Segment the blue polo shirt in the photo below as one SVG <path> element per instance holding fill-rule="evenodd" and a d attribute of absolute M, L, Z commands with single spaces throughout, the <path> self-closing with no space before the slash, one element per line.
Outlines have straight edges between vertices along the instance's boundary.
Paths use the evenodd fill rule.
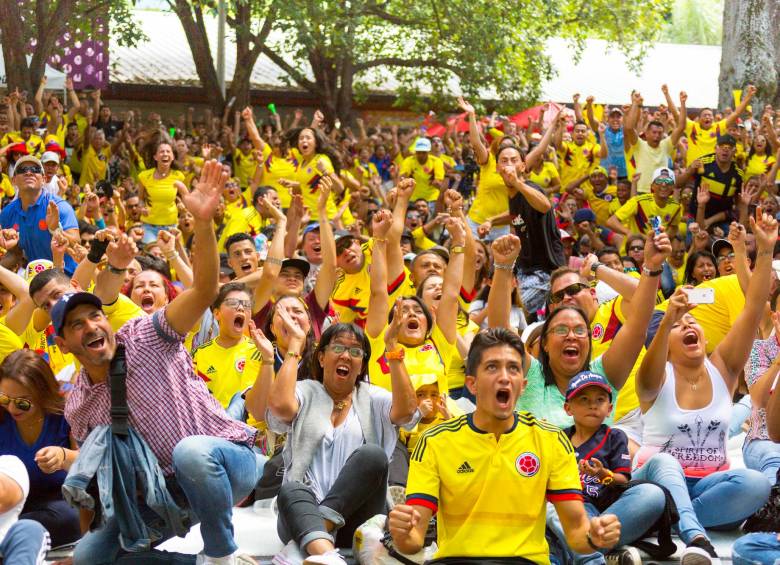
<path fill-rule="evenodd" d="M 52 260 L 51 245 L 51 237 L 46 224 L 46 213 L 49 202 L 52 200 L 58 205 L 61 225 L 64 230 L 79 228 L 75 213 L 70 204 L 61 198 L 43 191 L 38 200 L 25 211 L 22 208 L 21 199 L 18 198 L 7 205 L 0 213 L 0 225 L 4 229 L 11 228 L 19 232 L 20 240 L 19 244 L 28 260 L 45 259 Z M 67 274 L 71 275 L 77 266 L 74 260 L 66 253 L 65 258 L 65 270 Z"/>

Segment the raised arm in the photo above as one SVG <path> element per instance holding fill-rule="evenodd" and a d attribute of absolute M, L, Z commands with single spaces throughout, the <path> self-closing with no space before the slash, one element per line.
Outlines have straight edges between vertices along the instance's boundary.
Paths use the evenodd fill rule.
<path fill-rule="evenodd" d="M 332 185 L 331 177 L 323 177 L 319 184 L 318 211 L 320 220 L 320 235 L 322 262 L 314 288 L 315 295 L 319 306 L 327 312 L 329 301 L 337 280 L 336 259 L 337 261 L 335 239 L 331 224 L 327 220 L 327 204 L 330 196 Z"/>
<path fill-rule="evenodd" d="M 267 399 L 267 405 L 272 414 L 287 424 L 291 423 L 297 414 L 300 406 L 295 394 L 295 389 L 297 380 L 298 364 L 305 346 L 306 337 L 305 333 L 298 324 L 287 311 L 286 306 L 282 305 L 275 310 L 283 322 L 283 331 L 288 339 L 288 349 L 282 365 L 271 385 Z"/>
<path fill-rule="evenodd" d="M 44 111 L 43 96 L 44 91 L 46 86 L 47 78 L 45 74 L 41 79 L 35 94 L 33 102 L 36 114 L 40 114 Z"/>
<path fill-rule="evenodd" d="M 387 287 L 387 234 L 391 226 L 392 220 L 391 213 L 387 210 L 381 209 L 372 218 L 372 231 L 374 237 L 372 261 L 370 269 L 370 293 L 366 327 L 366 332 L 369 337 L 376 338 L 384 331 L 387 324 L 389 309 L 389 299 Z"/>
<path fill-rule="evenodd" d="M 192 191 L 182 194 L 181 198 L 186 208 L 194 216 L 194 238 L 198 251 L 198 260 L 193 271 L 193 287 L 185 291 L 174 299 L 165 310 L 166 320 L 179 335 L 187 335 L 216 297 L 219 283 L 219 257 L 213 225 L 213 219 L 228 176 L 220 163 L 215 160 L 210 160 L 204 166 L 199 180 Z"/>
<path fill-rule="evenodd" d="M 273 346 L 260 329 L 255 326 L 254 322 L 250 320 L 249 325 L 250 335 L 257 349 L 261 354 L 261 366 L 253 386 L 245 394 L 246 409 L 252 417 L 259 421 L 265 421 L 269 394 L 274 378 L 274 351 Z"/>
<path fill-rule="evenodd" d="M 6 315 L 4 324 L 17 335 L 22 335 L 29 324 L 31 318 L 35 309 L 35 305 L 29 294 L 29 289 L 26 281 L 20 276 L 4 267 L 0 266 L 0 284 L 16 298 L 16 303 Z"/>
<path fill-rule="evenodd" d="M 498 169 L 511 195 L 513 195 L 519 192 L 537 212 L 544 213 L 548 212 L 553 207 L 550 201 L 543 191 L 534 188 L 526 184 L 521 176 L 518 172 L 516 165 L 512 164 L 508 164 Z"/>
<path fill-rule="evenodd" d="M 527 154 L 525 160 L 526 169 L 531 170 L 542 160 L 553 138 L 553 136 L 557 131 L 562 130 L 565 121 L 565 117 L 562 112 L 559 112 L 554 119 L 536 147 Z"/>
<path fill-rule="evenodd" d="M 514 276 L 514 266 L 521 249 L 521 243 L 519 237 L 513 234 L 498 237 L 491 245 L 494 264 L 494 272 L 486 306 L 488 319 L 488 327 L 493 328 L 502 327 L 508 329 L 512 329 L 510 321 L 510 313 L 512 305 L 512 280 Z"/>
<path fill-rule="evenodd" d="M 762 208 L 758 206 L 755 218 L 751 218 L 751 227 L 756 239 L 757 250 L 755 266 L 745 297 L 745 306 L 724 338 L 712 353 L 711 360 L 719 369 L 731 391 L 735 390 L 740 375 L 746 363 L 762 317 L 770 289 L 771 280 L 773 276 L 772 266 L 773 252 L 778 233 L 778 221 L 768 214 L 764 214 Z"/>
<path fill-rule="evenodd" d="M 279 274 L 284 257 L 284 244 L 286 236 L 287 218 L 279 209 L 274 206 L 266 195 L 260 202 L 261 207 L 275 218 L 276 226 L 263 267 L 263 272 L 253 294 L 254 306 L 254 314 L 265 306 L 270 299 L 275 281 Z"/>
<path fill-rule="evenodd" d="M 670 113 L 676 122 L 680 122 L 680 116 L 686 114 L 683 107 L 679 113 L 678 110 L 675 106 L 674 101 L 671 96 L 669 90 L 668 86 L 666 84 L 662 84 L 661 89 L 665 99 L 668 108 Z"/>
<path fill-rule="evenodd" d="M 401 250 L 400 242 L 405 223 L 406 214 L 410 199 L 414 191 L 415 185 L 415 180 L 410 178 L 400 179 L 395 189 L 395 202 L 393 208 L 391 226 L 387 234 L 388 243 L 387 248 L 387 277 L 390 284 L 394 283 L 404 272 L 403 252 Z"/>
<path fill-rule="evenodd" d="M 454 344 L 457 338 L 457 329 L 458 299 L 463 278 L 465 234 L 466 226 L 459 218 L 450 217 L 445 224 L 451 238 L 450 258 L 443 277 L 442 294 L 436 316 L 436 324 L 448 342 Z"/>
<path fill-rule="evenodd" d="M 303 202 L 301 194 L 291 194 L 291 203 L 287 213 L 287 231 L 284 244 L 284 257 L 293 257 L 298 246 L 298 238 L 303 216 Z"/>
<path fill-rule="evenodd" d="M 631 106 L 625 117 L 624 124 L 624 145 L 625 149 L 629 149 L 636 144 L 638 139 L 637 126 L 639 119 L 643 100 L 640 93 L 632 90 L 631 97 Z"/>
<path fill-rule="evenodd" d="M 484 145 L 479 131 L 474 107 L 461 97 L 458 97 L 458 105 L 463 111 L 467 113 L 469 122 L 469 139 L 477 161 L 478 165 L 485 165 L 489 159 L 489 149 Z"/>
<path fill-rule="evenodd" d="M 254 120 L 252 109 L 249 105 L 241 113 L 241 118 L 242 118 L 246 128 L 248 136 L 254 148 L 255 149 L 262 152 L 265 146 L 265 143 L 260 135 Z"/>
<path fill-rule="evenodd" d="M 633 296 L 631 315 L 627 317 L 626 322 L 617 334 L 609 348 L 602 356 L 605 375 L 616 389 L 622 388 L 631 371 L 642 348 L 654 307 L 660 273 L 664 262 L 671 252 L 671 244 L 668 236 L 663 233 L 654 237 L 645 247 L 645 257 L 643 269 L 639 284 Z"/>
<path fill-rule="evenodd" d="M 130 237 L 123 233 L 116 237 L 106 241 L 105 252 L 107 260 L 107 266 L 97 275 L 93 293 L 105 304 L 112 304 L 117 300 L 120 290 L 124 283 L 127 269 L 137 253 L 136 245 Z M 96 264 L 92 261 L 101 261 L 91 247 L 89 256 L 81 263 Z M 93 239 L 93 248 L 96 243 Z"/>
<path fill-rule="evenodd" d="M 417 410 L 416 394 L 403 359 L 395 356 L 388 356 L 388 364 L 390 369 L 391 381 L 392 402 L 390 412 L 390 421 L 396 425 L 403 425 L 409 423 Z M 385 351 L 392 352 L 399 350 L 398 337 L 399 330 L 406 317 L 412 315 L 409 311 L 404 315 L 401 308 L 402 299 L 398 298 L 394 305 L 394 316 L 385 333 Z"/>
<path fill-rule="evenodd" d="M 756 93 L 757 89 L 754 85 L 748 85 L 740 103 L 734 111 L 725 118 L 726 128 L 727 128 L 736 123 L 737 119 L 745 112 L 751 100 Z"/>
<path fill-rule="evenodd" d="M 685 130 L 687 122 L 687 93 L 683 91 L 680 94 L 680 108 L 679 117 L 675 115 L 676 124 L 671 136 L 671 142 L 674 148 L 676 147 Z"/>

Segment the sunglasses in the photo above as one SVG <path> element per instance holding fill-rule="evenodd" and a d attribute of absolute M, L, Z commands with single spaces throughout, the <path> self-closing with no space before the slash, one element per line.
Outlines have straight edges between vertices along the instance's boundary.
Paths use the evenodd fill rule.
<path fill-rule="evenodd" d="M 36 165 L 25 166 L 17 167 L 14 172 L 15 176 L 17 174 L 21 175 L 29 173 L 36 174 L 42 174 L 43 171 L 42 168 Z"/>
<path fill-rule="evenodd" d="M 22 398 L 13 398 L 3 393 L 0 393 L 0 406 L 8 407 L 11 402 L 15 403 L 16 408 L 24 412 L 29 411 L 32 407 L 32 403 L 30 400 Z"/>
<path fill-rule="evenodd" d="M 582 283 L 575 283 L 556 292 L 551 294 L 550 298 L 550 302 L 554 304 L 559 303 L 563 300 L 565 296 L 573 297 L 579 293 L 583 290 L 590 288 L 589 285 Z"/>
<path fill-rule="evenodd" d="M 582 338 L 588 336 L 588 330 L 587 326 L 581 325 L 575 326 L 571 328 L 565 325 L 556 325 L 548 332 L 557 336 L 562 337 L 567 337 L 571 333 L 573 333 L 575 337 Z"/>
<path fill-rule="evenodd" d="M 328 344 L 328 349 L 337 355 L 341 355 L 346 351 L 348 351 L 351 358 L 362 358 L 364 355 L 364 351 L 359 347 L 348 347 L 343 345 L 337 344 Z"/>
<path fill-rule="evenodd" d="M 664 185 L 673 185 L 675 181 L 670 178 L 666 177 L 659 177 L 653 181 L 653 184 Z"/>
<path fill-rule="evenodd" d="M 249 310 L 252 304 L 250 300 L 245 300 L 234 298 L 228 298 L 223 301 L 223 304 L 232 309 L 236 309 L 240 307 L 245 310 Z"/>
<path fill-rule="evenodd" d="M 644 246 L 632 246 L 628 248 L 630 252 L 631 251 L 644 251 Z"/>

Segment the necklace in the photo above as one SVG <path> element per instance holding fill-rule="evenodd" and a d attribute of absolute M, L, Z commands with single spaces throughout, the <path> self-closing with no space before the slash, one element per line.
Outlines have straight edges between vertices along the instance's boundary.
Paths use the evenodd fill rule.
<path fill-rule="evenodd" d="M 696 392 L 697 390 L 698 383 L 700 379 L 701 375 L 701 373 L 697 374 L 697 375 L 695 379 L 691 379 L 686 375 L 684 375 L 685 380 L 687 381 L 693 392 Z"/>
<path fill-rule="evenodd" d="M 326 392 L 332 397 L 334 405 L 334 410 L 341 412 L 349 403 L 351 399 L 351 393 L 347 396 L 341 400 L 337 400 L 333 399 L 333 395 L 329 389 L 325 386 Z"/>

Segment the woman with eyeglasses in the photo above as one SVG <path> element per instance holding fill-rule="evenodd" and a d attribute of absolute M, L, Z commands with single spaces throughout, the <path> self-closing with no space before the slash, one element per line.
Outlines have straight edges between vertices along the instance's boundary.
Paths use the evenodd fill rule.
<path fill-rule="evenodd" d="M 60 396 L 58 384 L 50 367 L 40 356 L 27 348 L 15 352 L 8 356 L 0 366 L 0 454 L 17 456 L 25 465 L 30 479 L 29 495 L 19 518 L 35 520 L 49 530 L 53 547 L 75 542 L 81 535 L 78 512 L 63 499 L 61 489 L 68 470 L 79 454 L 70 434 L 70 428 L 63 415 L 64 399 Z"/>
<path fill-rule="evenodd" d="M 544 419 L 556 426 L 565 427 L 573 424 L 572 418 L 564 410 L 564 394 L 570 380 L 581 371 L 589 370 L 605 377 L 613 388 L 613 398 L 617 398 L 617 393 L 624 385 L 640 352 L 652 313 L 657 286 L 663 263 L 671 251 L 671 245 L 667 234 L 656 235 L 645 250 L 645 268 L 631 300 L 631 311 L 604 354 L 591 360 L 591 333 L 589 315 L 578 306 L 564 304 L 564 296 L 573 296 L 588 288 L 584 283 L 575 283 L 550 296 L 550 303 L 559 304 L 549 315 L 543 324 L 539 346 L 539 358 L 531 360 L 526 372 L 527 385 L 516 406 L 517 410 L 530 412 L 539 419 Z M 520 241 L 501 238 L 492 246 L 496 272 L 488 301 L 490 327 L 508 327 L 511 267 L 520 250 Z M 607 423 L 611 425 L 614 408 Z"/>
<path fill-rule="evenodd" d="M 335 548 L 351 547 L 354 530 L 372 516 L 385 512 L 389 458 L 397 443 L 398 425 L 413 425 L 417 412 L 416 397 L 403 362 L 403 350 L 398 343 L 400 316 L 389 327 L 384 338 L 392 384 L 392 393 L 366 382 L 371 349 L 368 339 L 362 330 L 354 324 L 335 324 L 325 330 L 311 360 L 311 379 L 301 381 L 297 379 L 298 368 L 306 337 L 302 329 L 285 311 L 279 311 L 290 338 L 288 350 L 281 368 L 270 387 L 267 415 L 268 427 L 276 433 L 288 433 L 283 453 L 285 473 L 278 499 L 278 534 L 287 547 L 282 552 L 285 557 L 302 559 L 302 555 L 323 556 L 311 563 L 346 563 Z M 386 244 L 377 240 L 375 249 Z"/>
<path fill-rule="evenodd" d="M 726 442 L 732 410 L 732 397 L 749 357 L 770 291 L 772 255 L 778 232 L 776 219 L 758 210 L 755 219 L 751 218 L 751 227 L 756 239 L 757 251 L 756 265 L 745 293 L 745 304 L 726 335 L 708 356 L 704 330 L 691 313 L 696 306 L 689 301 L 686 287 L 678 289 L 672 297 L 652 342 L 636 376 L 636 388 L 644 421 L 643 443 L 636 457 L 634 478 L 662 483 L 671 493 L 680 515 L 679 534 L 687 546 L 680 559 L 683 565 L 715 562 L 718 558 L 704 528 L 735 526 L 758 510 L 768 499 L 771 482 L 758 471 L 747 469 L 730 469 Z"/>

